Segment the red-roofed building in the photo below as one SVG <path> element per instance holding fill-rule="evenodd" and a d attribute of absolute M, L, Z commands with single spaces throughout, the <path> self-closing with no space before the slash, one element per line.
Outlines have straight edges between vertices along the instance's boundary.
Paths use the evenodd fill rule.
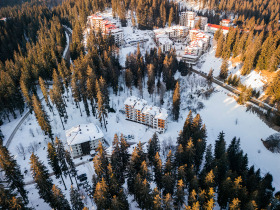
<path fill-rule="evenodd" d="M 101 16 L 95 15 L 90 15 L 92 16 L 88 16 L 88 23 L 87 21 L 88 26 L 96 32 L 98 32 L 100 29 L 102 33 L 107 35 L 110 34 L 114 37 L 115 43 L 120 46 L 121 44 L 122 46 L 123 38 L 123 30 L 118 28 L 115 24 L 111 23 L 110 21 L 105 19 Z"/>
<path fill-rule="evenodd" d="M 210 32 L 214 33 L 219 29 L 221 28 L 224 34 L 227 34 L 229 30 L 229 27 L 219 25 L 213 24 L 207 24 L 207 27 L 204 29 L 208 32 Z"/>
<path fill-rule="evenodd" d="M 224 20 L 220 21 L 220 24 L 221 26 L 230 27 L 232 24 L 231 20 L 227 19 L 222 19 Z"/>

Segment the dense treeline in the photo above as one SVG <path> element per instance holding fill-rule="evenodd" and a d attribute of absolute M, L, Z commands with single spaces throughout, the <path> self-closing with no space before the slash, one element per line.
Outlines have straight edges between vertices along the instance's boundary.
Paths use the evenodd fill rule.
<path fill-rule="evenodd" d="M 242 31 L 237 27 L 235 28 L 231 27 L 228 34 L 225 37 L 222 32 L 219 30 L 216 32 L 214 37 L 217 42 L 216 57 L 220 57 L 224 59 L 223 64 L 221 68 L 221 73 L 220 75 L 222 79 L 226 79 L 228 77 L 227 72 L 227 67 L 223 67 L 223 66 L 227 65 L 227 59 L 239 57 L 239 59 L 243 64 L 241 71 L 241 75 L 247 75 L 254 69 L 257 71 L 267 70 L 272 73 L 278 70 L 280 61 L 280 31 L 263 31 L 255 33 L 253 29 L 250 31 Z M 277 77 L 278 73 L 276 75 L 272 82 L 267 85 L 266 94 L 270 99 L 270 103 L 274 104 L 278 109 L 280 100 L 279 83 L 279 77 Z M 235 86 L 239 86 L 241 85 L 237 77 L 233 78 L 231 74 L 227 81 L 227 82 Z M 254 90 L 250 91 L 254 94 Z M 254 96 L 258 96 L 257 92 Z M 225 76 L 221 76 L 222 73 Z M 245 88 L 246 92 L 248 89 Z"/>
<path fill-rule="evenodd" d="M 248 161 L 247 156 L 240 147 L 240 141 L 235 137 L 227 148 L 224 133 L 220 133 L 215 143 L 214 151 L 211 145 L 206 146 L 206 129 L 198 113 L 193 119 L 192 113 L 190 112 L 181 131 L 177 140 L 177 146 L 172 151 L 167 148 L 161 148 L 157 134 L 150 139 L 147 146 L 147 153 L 144 152 L 143 145 L 140 143 L 136 145 L 130 157 L 128 153 L 128 146 L 124 137 L 115 135 L 113 143 L 113 150 L 110 160 L 101 143 L 97 150 L 97 154 L 94 159 L 94 166 L 96 173 L 93 178 L 94 199 L 98 209 L 109 209 L 113 207 L 120 209 L 128 209 L 128 205 L 127 196 L 124 192 L 123 185 L 126 181 L 129 193 L 137 203 L 139 208 L 144 209 L 179 209 L 183 207 L 186 209 L 213 209 L 216 201 L 221 208 L 231 207 L 229 209 L 263 209 L 271 205 L 272 208 L 277 208 L 277 200 L 273 197 L 272 176 L 268 174 L 261 178 L 260 170 L 255 170 L 254 166 L 248 167 Z M 150 185 L 156 186 L 153 190 Z"/>
<path fill-rule="evenodd" d="M 267 24 L 271 27 L 278 24 L 280 8 L 280 5 L 278 0 L 265 1 L 261 0 L 224 0 L 219 1 L 215 0 L 199 0 L 198 3 L 204 8 L 206 5 L 210 10 L 214 9 L 218 11 L 224 11 L 229 14 L 231 13 L 238 14 L 238 23 L 244 23 L 244 21 L 253 22 L 257 24 L 263 24 L 261 25 Z"/>
<path fill-rule="evenodd" d="M 37 82 L 39 77 L 41 77 L 45 80 L 52 80 L 53 69 L 56 69 L 61 61 L 65 43 L 65 35 L 61 24 L 58 18 L 54 16 L 50 21 L 45 20 L 45 21 L 41 23 L 40 29 L 37 34 L 38 40 L 34 44 L 29 41 L 26 45 L 26 53 L 21 52 L 17 53 L 14 53 L 14 61 L 8 60 L 4 63 L 0 63 L 0 72 L 1 76 L 0 85 L 1 86 L 0 90 L 1 119 L 8 117 L 10 113 L 16 118 L 16 109 L 23 113 L 24 106 L 23 97 L 30 109 L 31 106 L 31 96 L 36 93 L 35 83 Z M 19 86 L 22 91 L 22 96 L 19 90 Z"/>

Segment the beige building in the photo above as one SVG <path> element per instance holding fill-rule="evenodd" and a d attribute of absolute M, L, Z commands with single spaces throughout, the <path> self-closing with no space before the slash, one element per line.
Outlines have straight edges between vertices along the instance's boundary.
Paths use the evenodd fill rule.
<path fill-rule="evenodd" d="M 168 116 L 167 111 L 166 109 L 148 105 L 146 100 L 137 98 L 138 97 L 132 96 L 128 98 L 127 98 L 125 102 L 124 103 L 125 105 L 126 119 L 129 120 L 143 124 L 155 129 L 159 132 L 162 133 L 167 129 L 167 120 Z"/>

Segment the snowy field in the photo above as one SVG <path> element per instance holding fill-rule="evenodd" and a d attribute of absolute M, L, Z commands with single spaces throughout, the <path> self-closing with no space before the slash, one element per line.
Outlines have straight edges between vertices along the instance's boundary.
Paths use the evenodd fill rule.
<path fill-rule="evenodd" d="M 260 91 L 260 95 L 264 94 L 264 87 L 266 79 L 260 74 L 262 73 L 258 73 L 254 70 L 251 71 L 249 75 L 243 76 L 241 74 L 242 63 L 240 62 L 235 62 L 229 61 L 228 64 L 228 75 L 233 74 L 231 75 L 236 75 L 240 78 L 240 82 L 246 86 L 250 86 L 254 89 L 258 91 Z M 211 43 L 211 47 L 208 52 L 207 52 L 201 56 L 200 61 L 194 68 L 198 70 L 202 71 L 208 74 L 211 68 L 214 70 L 212 74 L 216 77 L 219 76 L 220 70 L 220 68 L 222 64 L 223 59 L 221 58 L 217 58 L 215 57 L 216 45 Z"/>
<path fill-rule="evenodd" d="M 204 78 L 194 75 L 182 76 L 177 71 L 176 78 L 180 80 L 181 92 L 181 107 L 179 121 L 174 123 L 169 115 L 168 124 L 168 128 L 166 132 L 158 135 L 163 148 L 166 145 L 175 145 L 178 134 L 183 127 L 186 117 L 191 109 L 194 115 L 199 112 L 207 129 L 207 144 L 214 144 L 220 131 L 224 131 L 228 146 L 233 137 L 240 138 L 241 148 L 248 154 L 249 166 L 253 164 L 256 168 L 260 168 L 262 175 L 269 172 L 274 176 L 273 185 L 278 192 L 280 189 L 280 167 L 279 163 L 280 154 L 274 154 L 268 151 L 262 144 L 261 139 L 265 139 L 270 135 L 276 133 L 273 129 L 269 128 L 257 115 L 247 111 L 245 106 L 238 105 L 232 97 L 228 96 L 228 92 L 213 83 L 214 91 L 208 98 L 202 96 L 202 92 L 206 91 L 208 86 Z M 118 111 L 124 109 L 124 101 L 130 94 L 130 92 L 124 85 L 123 77 L 120 77 L 120 84 L 125 90 L 114 95 L 110 88 L 110 106 L 116 110 L 116 113 L 109 113 L 107 120 L 107 130 L 101 126 L 98 119 L 93 116 L 87 117 L 82 103 L 80 103 L 82 111 L 82 117 L 79 109 L 75 105 L 70 92 L 68 98 L 64 95 L 67 102 L 67 111 L 69 118 L 64 131 L 57 112 L 55 109 L 54 115 L 48 109 L 44 101 L 42 103 L 50 118 L 51 123 L 54 135 L 58 137 L 63 141 L 65 148 L 69 150 L 66 140 L 65 130 L 67 130 L 74 126 L 87 123 L 94 123 L 101 127 L 105 138 L 111 146 L 114 134 L 134 135 L 134 139 L 129 140 L 131 143 L 146 142 L 151 138 L 155 130 L 134 122 L 125 120 L 125 115 Z M 29 158 L 32 152 L 38 155 L 51 172 L 51 169 L 47 162 L 47 143 L 51 140 L 46 136 L 44 136 L 39 126 L 33 112 L 24 122 L 15 135 L 9 147 L 9 149 L 21 167 L 22 171 L 25 175 L 25 182 L 32 182 L 32 177 L 29 170 Z M 140 45 L 143 56 L 145 51 L 156 46 L 151 36 L 151 31 L 134 30 L 131 25 L 131 21 L 128 17 L 128 26 L 124 28 L 124 38 L 126 42 L 139 39 L 148 39 L 144 43 Z M 215 52 L 212 46 L 208 52 L 202 56 L 201 61 L 196 67 L 199 70 L 208 73 L 211 67 L 214 69 L 214 76 L 218 76 L 222 60 L 215 58 Z M 90 156 L 84 156 L 83 159 L 75 159 L 75 164 L 82 164 L 77 167 L 78 174 L 86 173 L 90 184 L 91 184 L 91 178 L 94 172 L 93 163 L 89 161 Z M 34 184 L 26 186 L 29 192 L 30 206 L 39 209 L 49 209 L 51 208 L 40 199 Z M 262 91 L 263 84 L 261 76 L 254 72 L 245 77 L 241 77 L 242 83 L 250 85 L 254 88 Z M 4 144 L 7 140 L 20 120 L 20 116 L 4 123 L 1 128 L 5 137 Z M 137 45 L 126 45 L 120 48 L 120 62 L 124 67 L 126 56 L 130 53 L 137 51 Z M 150 96 L 147 91 L 147 81 L 145 81 L 143 97 L 151 105 L 160 106 L 157 94 Z M 54 184 L 59 186 L 69 200 L 70 178 L 64 178 L 69 190 L 65 190 L 60 180 L 53 177 Z M 164 103 L 162 107 L 167 109 L 170 113 L 172 106 L 172 92 L 166 92 L 164 98 Z M 229 64 L 229 73 L 240 74 L 241 65 Z M 84 201 L 88 207 L 93 206 L 92 202 L 88 196 L 84 196 Z M 109 20 L 113 20 L 112 16 L 110 11 L 101 14 Z M 140 97 L 139 91 L 134 88 L 131 94 Z M 135 203 L 131 201 L 133 197 L 129 197 L 129 203 L 131 203 L 131 208 L 135 210 Z M 20 147 L 24 149 L 24 152 L 18 152 Z M 132 150 L 135 144 L 129 149 Z M 76 187 L 75 180 L 73 185 Z"/>
<path fill-rule="evenodd" d="M 254 114 L 246 111 L 246 107 L 238 105 L 232 97 L 228 96 L 226 91 L 215 85 L 215 92 L 207 99 L 199 96 L 198 92 L 203 92 L 208 87 L 204 79 L 195 75 L 181 77 L 179 73 L 175 75 L 180 79 L 181 89 L 181 108 L 179 122 L 172 122 L 170 115 L 169 117 L 168 130 L 163 134 L 159 134 L 159 138 L 162 145 L 175 145 L 178 134 L 182 127 L 190 109 L 201 114 L 202 120 L 206 125 L 208 138 L 207 139 L 207 144 L 214 144 L 219 132 L 224 131 L 228 145 L 234 136 L 241 138 L 241 148 L 248 154 L 249 164 L 254 164 L 256 168 L 260 168 L 263 175 L 268 172 L 272 174 L 274 179 L 273 184 L 276 190 L 280 190 L 280 178 L 278 175 L 280 171 L 280 166 L 273 164 L 278 162 L 280 155 L 269 152 L 263 145 L 260 139 L 263 139 L 276 132 L 271 129 Z M 35 152 L 49 169 L 51 170 L 47 163 L 46 149 L 48 138 L 43 135 L 41 130 L 36 121 L 34 114 L 32 114 L 25 121 L 16 134 L 9 148 L 12 153 L 21 167 L 22 171 L 27 171 L 24 181 L 28 182 L 32 180 L 29 170 L 29 159 L 32 148 L 30 145 L 37 143 L 38 147 Z M 115 133 L 129 135 L 134 134 L 133 142 L 147 142 L 152 136 L 155 130 L 134 122 L 125 120 L 125 116 L 118 111 L 124 109 L 123 101 L 130 95 L 126 88 L 124 92 L 120 92 L 117 96 L 111 93 L 111 99 L 110 104 L 117 112 L 108 114 L 108 127 L 107 131 L 102 127 L 106 140 L 111 144 L 113 137 Z M 87 117 L 81 103 L 83 117 L 75 106 L 71 97 L 67 99 L 67 111 L 69 115 L 69 119 L 65 127 L 66 130 L 79 124 L 92 122 L 100 126 L 98 119 L 92 116 Z M 67 149 L 65 132 L 63 129 L 57 113 L 55 111 L 55 116 L 47 110 L 44 101 L 43 103 L 51 119 L 54 135 L 59 137 L 64 143 Z M 87 173 L 89 180 L 94 172 L 92 161 L 78 167 L 78 174 Z M 19 118 L 9 123 L 4 124 L 2 128 L 6 141 L 13 127 L 15 127 Z M 164 103 L 163 107 L 171 111 L 172 102 L 172 92 L 166 92 L 164 99 Z M 144 98 L 150 104 L 159 105 L 159 97 L 150 97 L 144 87 Z M 47 205 L 37 198 L 37 190 L 30 190 L 35 195 L 31 197 L 32 205 Z M 25 161 L 23 156 L 18 153 L 17 148 L 21 144 L 25 148 L 26 154 Z M 84 157 L 83 160 L 75 159 L 75 163 L 87 161 L 89 157 Z M 133 89 L 132 93 L 136 96 L 140 97 L 138 89 Z M 70 181 L 67 177 L 66 182 L 70 187 Z M 63 185 L 59 184 L 60 188 L 64 190 Z M 28 188 L 33 189 L 34 185 L 28 186 Z M 69 192 L 65 191 L 65 195 L 69 196 Z M 54 183 L 61 181 L 54 179 Z M 88 197 L 88 206 L 91 202 Z M 120 84 L 123 85 L 123 80 Z"/>

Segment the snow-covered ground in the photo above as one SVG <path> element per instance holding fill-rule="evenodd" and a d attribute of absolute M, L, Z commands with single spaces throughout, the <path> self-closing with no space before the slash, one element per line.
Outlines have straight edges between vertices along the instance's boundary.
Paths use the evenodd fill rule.
<path fill-rule="evenodd" d="M 260 94 L 264 94 L 264 87 L 266 79 L 262 76 L 260 72 L 259 73 L 254 70 L 253 69 L 249 75 L 243 76 L 241 74 L 241 69 L 243 64 L 240 62 L 235 62 L 229 61 L 228 64 L 228 70 L 229 68 L 228 74 L 236 75 L 240 78 L 240 82 L 246 86 L 250 86 L 257 91 L 260 91 Z M 221 65 L 223 60 L 222 58 L 217 58 L 215 57 L 216 45 L 212 43 L 211 47 L 208 52 L 207 52 L 201 56 L 200 61 L 194 68 L 198 70 L 202 71 L 208 74 L 208 73 L 212 67 L 213 71 L 214 69 L 213 74 L 215 77 L 219 76 L 220 70 Z"/>
<path fill-rule="evenodd" d="M 207 84 L 204 79 L 196 75 L 181 76 L 178 72 L 175 78 L 180 80 L 181 92 L 181 107 L 180 116 L 178 122 L 173 122 L 171 116 L 169 116 L 168 129 L 164 134 L 159 134 L 159 139 L 162 145 L 175 145 L 178 134 L 183 127 L 184 122 L 190 110 L 201 115 L 203 121 L 206 125 L 207 131 L 207 144 L 214 144 L 220 131 L 224 131 L 228 145 L 234 136 L 241 139 L 241 147 L 248 155 L 249 165 L 255 164 L 256 168 L 260 168 L 263 175 L 268 172 L 272 174 L 274 179 L 273 184 L 277 191 L 280 190 L 280 178 L 279 174 L 280 170 L 279 162 L 280 154 L 274 154 L 268 151 L 262 144 L 261 139 L 265 139 L 270 135 L 276 132 L 267 126 L 257 115 L 247 111 L 245 106 L 238 105 L 232 97 L 228 96 L 228 92 L 218 86 L 214 85 L 215 90 L 209 98 L 202 97 L 198 92 L 204 92 L 207 88 Z M 25 121 L 15 135 L 9 147 L 9 149 L 17 161 L 25 175 L 25 182 L 33 181 L 29 169 L 29 158 L 34 147 L 38 147 L 34 151 L 49 169 L 51 171 L 47 161 L 47 144 L 50 140 L 43 134 L 39 126 L 33 112 Z M 152 136 L 155 130 L 134 122 L 125 120 L 125 115 L 120 113 L 119 110 L 124 110 L 124 101 L 130 94 L 120 76 L 120 86 L 124 87 L 124 91 L 114 95 L 110 89 L 110 106 L 116 110 L 116 113 L 109 113 L 107 120 L 107 132 L 104 128 L 101 128 L 107 141 L 111 144 L 115 133 L 127 135 L 134 135 L 134 139 L 130 140 L 132 142 L 147 142 Z M 83 116 L 80 116 L 80 111 L 75 105 L 69 92 L 70 97 L 65 99 L 67 102 L 67 112 L 69 116 L 68 122 L 64 125 L 66 130 L 76 125 L 87 123 L 94 123 L 100 126 L 99 120 L 92 116 L 87 117 L 82 103 L 80 103 Z M 155 46 L 149 31 L 134 30 L 131 26 L 131 21 L 128 19 L 128 27 L 124 27 L 125 40 L 140 39 L 149 39 L 141 46 L 141 52 L 144 56 L 145 51 Z M 201 63 L 197 65 L 197 69 L 207 73 L 209 72 L 210 68 L 214 68 L 214 76 L 218 75 L 222 60 L 215 58 L 215 52 L 212 46 L 209 52 L 202 56 Z M 63 141 L 65 148 L 69 149 L 66 143 L 66 136 L 56 110 L 54 114 L 50 112 L 43 100 L 42 104 L 49 115 L 54 135 L 58 137 Z M 39 197 L 34 185 L 28 185 L 27 188 L 31 202 L 30 206 L 39 209 L 50 209 Z M 20 115 L 17 119 L 13 119 L 0 127 L 5 135 L 4 144 L 20 120 Z M 244 83 L 248 83 L 254 88 L 262 87 L 261 80 L 256 73 L 251 73 L 250 75 L 241 79 Z M 78 174 L 87 173 L 89 184 L 91 181 L 91 177 L 94 172 L 93 163 L 88 162 L 77 167 Z M 136 51 L 137 45 L 120 48 L 120 63 L 124 66 L 126 55 Z M 155 95 L 152 97 L 148 94 L 146 85 L 145 83 L 143 97 L 151 105 L 160 106 L 159 101 L 159 97 Z M 164 103 L 163 107 L 170 111 L 172 106 L 172 92 L 166 92 L 164 98 Z M 61 183 L 53 177 L 54 181 L 63 191 L 69 199 L 69 189 L 66 191 Z M 25 151 L 25 158 L 19 154 L 17 148 L 21 143 Z M 229 65 L 230 72 L 238 74 L 240 66 L 234 67 Z M 91 157 L 85 156 L 82 160 L 75 159 L 76 164 L 86 161 Z M 140 95 L 138 90 L 134 88 L 132 94 L 139 97 Z M 110 12 L 102 14 L 110 20 L 111 16 Z M 70 180 L 67 176 L 65 180 L 68 187 L 70 187 Z M 90 199 L 86 196 L 87 202 L 87 206 L 92 206 Z M 129 197 L 132 209 L 135 209 L 135 203 L 131 202 L 132 198 Z"/>
<path fill-rule="evenodd" d="M 228 145 L 234 136 L 241 138 L 241 147 L 248 155 L 249 163 L 261 169 L 262 174 L 269 172 L 273 175 L 274 179 L 273 184 L 276 190 L 280 190 L 280 177 L 278 176 L 280 168 L 277 164 L 280 155 L 269 152 L 263 145 L 260 139 L 264 139 L 275 132 L 263 122 L 254 114 L 246 111 L 246 107 L 238 105 L 232 97 L 228 96 L 228 92 L 218 86 L 214 86 L 216 91 L 207 99 L 197 95 L 197 91 L 202 91 L 206 90 L 207 85 L 204 79 L 196 75 L 186 76 L 182 77 L 178 72 L 175 76 L 180 79 L 182 99 L 180 117 L 178 122 L 173 122 L 170 115 L 167 131 L 163 134 L 159 134 L 159 138 L 162 145 L 175 144 L 179 132 L 182 128 L 186 117 L 190 109 L 201 114 L 203 121 L 206 125 L 208 138 L 207 139 L 207 144 L 214 144 L 219 132 L 224 131 L 226 135 L 226 140 Z M 31 114 L 27 119 L 16 134 L 9 148 L 12 153 L 21 167 L 22 171 L 28 170 L 24 178 L 27 182 L 32 180 L 29 170 L 30 144 L 34 142 L 38 143 L 39 148 L 35 152 L 49 169 L 51 170 L 47 163 L 46 149 L 48 138 L 43 135 L 41 130 L 36 121 L 34 114 Z M 129 135 L 133 134 L 134 138 L 131 142 L 147 142 L 152 136 L 155 130 L 134 122 L 125 120 L 125 116 L 118 111 L 124 108 L 123 101 L 129 96 L 129 92 L 125 87 L 125 92 L 120 92 L 119 96 L 111 93 L 111 99 L 110 104 L 117 112 L 108 114 L 108 127 L 107 131 L 102 127 L 106 140 L 111 144 L 113 137 L 115 133 Z M 100 126 L 98 119 L 92 116 L 87 117 L 81 103 L 83 117 L 80 116 L 80 112 L 73 103 L 71 96 L 67 101 L 67 111 L 69 115 L 69 119 L 65 127 L 66 130 L 79 124 L 92 122 Z M 64 143 L 67 149 L 65 132 L 62 128 L 62 126 L 56 111 L 55 116 L 47 110 L 44 101 L 43 104 L 50 117 L 54 135 L 59 137 Z M 94 170 L 92 161 L 78 167 L 78 174 L 87 173 L 90 180 Z M 151 105 L 159 105 L 159 97 L 150 97 L 146 89 L 144 89 L 144 98 Z M 9 123 L 7 123 L 2 127 L 6 141 L 8 137 L 9 129 L 15 126 L 19 118 Z M 167 92 L 164 98 L 165 104 L 162 106 L 170 111 L 171 107 L 172 96 L 172 92 Z M 17 147 L 21 143 L 26 151 L 26 160 L 18 154 Z M 32 198 L 32 205 L 42 205 L 42 200 Z M 89 157 L 84 157 L 83 160 L 76 159 L 75 163 L 88 160 Z M 132 90 L 133 95 L 140 96 L 137 89 Z M 67 177 L 66 182 L 70 187 L 70 181 Z M 37 193 L 37 190 L 30 190 L 31 193 Z M 70 192 L 64 191 L 68 197 Z M 63 191 L 64 187 L 58 183 Z M 27 187 L 32 189 L 34 185 Z M 60 180 L 54 180 L 55 183 Z M 122 87 L 124 82 L 121 82 Z"/>

